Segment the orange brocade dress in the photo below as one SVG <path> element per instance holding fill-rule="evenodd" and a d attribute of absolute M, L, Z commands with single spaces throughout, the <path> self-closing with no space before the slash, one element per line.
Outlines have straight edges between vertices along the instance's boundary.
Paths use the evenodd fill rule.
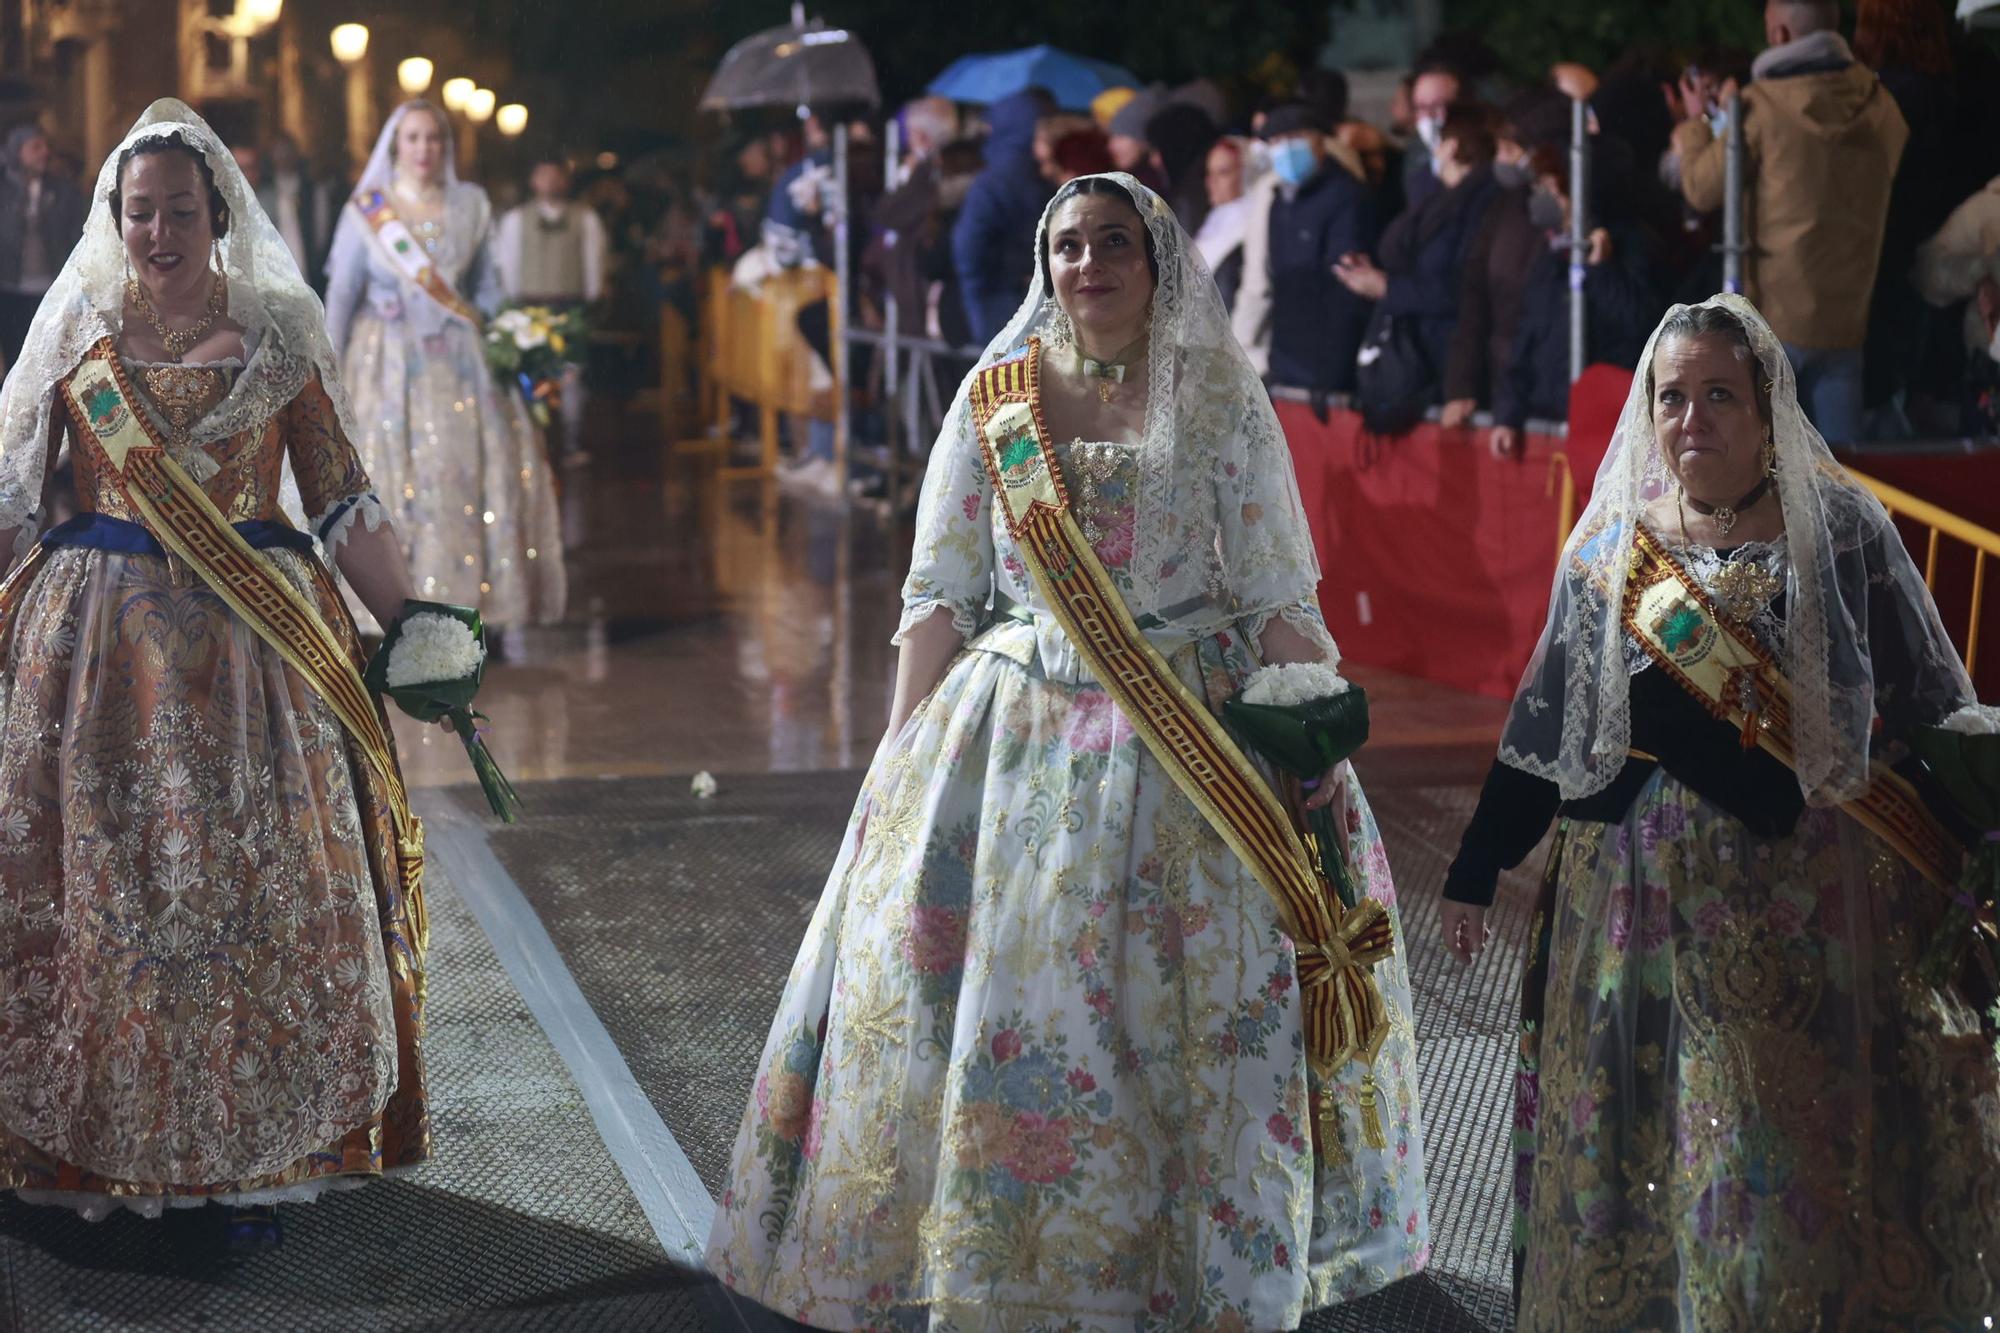
<path fill-rule="evenodd" d="M 422 978 L 397 880 L 393 825 L 375 778 L 328 705 L 198 577 L 159 553 L 45 541 L 0 592 L 0 1187 L 99 1216 L 121 1205 L 148 1214 L 178 1203 L 296 1199 L 424 1161 L 431 1145 L 422 1055 Z M 202 447 L 186 443 L 185 424 L 222 404 L 238 374 L 233 363 L 184 369 L 178 398 L 158 392 L 167 379 L 128 361 L 133 395 L 171 445 L 230 522 L 278 521 L 285 458 L 289 456 L 308 514 L 330 513 L 371 487 L 317 377 L 260 423 Z M 313 553 L 280 547 L 263 551 L 360 662 L 362 645 L 327 569 Z M 78 508 L 111 520 L 133 521 L 105 457 L 70 430 Z"/>

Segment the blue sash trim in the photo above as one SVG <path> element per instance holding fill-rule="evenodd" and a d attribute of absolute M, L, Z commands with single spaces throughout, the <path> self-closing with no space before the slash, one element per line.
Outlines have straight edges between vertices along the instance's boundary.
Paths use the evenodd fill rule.
<path fill-rule="evenodd" d="M 166 550 L 142 524 L 95 512 L 77 515 L 43 534 L 42 543 L 51 548 L 75 547 L 165 558 Z M 255 549 L 284 548 L 310 555 L 314 549 L 313 538 L 281 521 L 258 519 L 233 524 L 235 530 Z"/>

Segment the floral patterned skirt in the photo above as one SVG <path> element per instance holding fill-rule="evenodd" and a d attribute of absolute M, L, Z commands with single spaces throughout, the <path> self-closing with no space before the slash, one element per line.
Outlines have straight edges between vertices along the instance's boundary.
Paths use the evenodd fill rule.
<path fill-rule="evenodd" d="M 355 318 L 342 366 L 360 436 L 353 443 L 405 547 L 416 597 L 475 606 L 495 628 L 557 622 L 563 616 L 566 588 L 556 491 L 544 441 L 517 394 L 501 388 L 488 368 L 477 335 L 457 324 L 432 339 L 415 339 L 403 324 L 365 310 Z M 350 596 L 349 605 L 365 628 L 373 626 L 365 610 Z"/>
<path fill-rule="evenodd" d="M 1845 813 L 1809 807 L 1792 836 L 1762 839 L 1663 773 L 1646 785 L 1623 824 L 1567 823 L 1544 892 L 1534 961 L 1524 991 L 1523 1064 L 1516 1107 L 1520 1328 L 1539 1329 L 1823 1330 L 1978 1327 L 2000 1294 L 2000 1061 L 1963 996 L 1917 983 L 1915 964 L 1945 897 Z"/>
<path fill-rule="evenodd" d="M 161 558 L 59 549 L 0 617 L 0 1186 L 97 1215 L 121 1204 L 142 1211 L 213 1197 L 296 1197 L 335 1177 L 366 1177 L 423 1160 L 429 1149 L 418 1005 L 395 876 L 392 825 L 333 712 L 206 587 L 175 580 Z M 266 553 L 357 649 L 332 585 L 295 552 Z"/>
<path fill-rule="evenodd" d="M 1001 629 L 960 657 L 930 699 L 879 753 L 778 1009 L 711 1237 L 709 1263 L 728 1285 L 777 1310 L 826 1328 L 1278 1329 L 1294 1327 L 1307 1309 L 1361 1296 L 1423 1267 L 1430 1248 L 1408 978 L 1403 953 L 1377 968 L 1395 1027 L 1377 1069 L 1388 1149 L 1365 1148 L 1354 1108 L 1361 1066 L 1342 1071 L 1346 1162 L 1317 1164 L 1306 1122 L 1308 1083 L 1293 952 L 1268 896 L 1172 782 L 1101 688 L 1047 678 L 1026 634 Z M 1187 645 L 1174 667 L 1213 702 L 1232 692 L 1251 666 L 1229 635 Z M 1379 834 L 1357 788 L 1350 851 L 1370 895 L 1395 908 Z"/>

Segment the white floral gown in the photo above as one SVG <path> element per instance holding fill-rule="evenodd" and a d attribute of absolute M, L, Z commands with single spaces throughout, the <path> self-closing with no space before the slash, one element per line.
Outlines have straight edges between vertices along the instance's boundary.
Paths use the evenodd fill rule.
<path fill-rule="evenodd" d="M 476 606 L 490 626 L 506 627 L 561 620 L 566 590 L 556 492 L 544 441 L 516 391 L 497 382 L 485 359 L 482 334 L 396 272 L 354 206 L 344 210 L 328 262 L 327 322 L 360 433 L 355 444 L 404 545 L 417 597 Z M 456 181 L 449 188 L 441 221 L 412 227 L 438 274 L 488 315 L 504 301 L 490 256 L 491 209 L 483 189 Z M 365 609 L 352 597 L 349 604 L 364 628 L 373 627 Z"/>
<path fill-rule="evenodd" d="M 1376 1069 L 1387 1150 L 1362 1145 L 1354 1105 L 1362 1067 L 1351 1063 L 1340 1078 L 1346 1163 L 1318 1164 L 1307 1125 L 1308 1083 L 1293 952 L 1268 895 L 1181 793 L 1039 605 L 1026 568 L 992 509 L 984 471 L 968 449 L 931 482 L 955 511 L 940 538 L 915 554 L 905 625 L 944 605 L 972 640 L 930 698 L 878 754 L 776 1015 L 710 1240 L 709 1263 L 728 1285 L 779 1311 L 831 1329 L 1290 1329 L 1308 1309 L 1361 1296 L 1423 1267 L 1430 1249 L 1408 975 L 1402 951 L 1377 969 L 1394 1028 Z M 1083 529 L 1122 588 L 1132 555 L 1134 456 L 1127 446 L 1078 443 L 1059 450 Z M 1256 666 L 1251 625 L 1198 638 L 1176 631 L 1151 632 L 1179 675 L 1217 707 Z M 1396 912 L 1386 855 L 1358 787 L 1349 848 L 1369 894 Z M 984 611 L 991 586 L 1004 612 Z"/>

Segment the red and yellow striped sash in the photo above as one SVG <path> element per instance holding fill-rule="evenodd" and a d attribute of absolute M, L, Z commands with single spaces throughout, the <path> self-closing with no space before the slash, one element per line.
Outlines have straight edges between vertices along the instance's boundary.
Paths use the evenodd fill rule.
<path fill-rule="evenodd" d="M 422 898 L 423 825 L 411 810 L 385 722 L 354 661 L 321 618 L 316 608 L 232 527 L 201 488 L 173 459 L 135 399 L 123 367 L 108 338 L 88 355 L 61 388 L 81 445 L 101 456 L 121 494 L 161 546 L 196 572 L 208 587 L 307 681 L 339 718 L 377 778 L 396 831 L 401 882 L 417 958 L 421 961 L 429 938 Z"/>
<path fill-rule="evenodd" d="M 1746 738 L 1791 768 L 1795 768 L 1793 705 L 1790 684 L 1775 658 L 1757 640 L 1720 613 L 1709 594 L 1643 525 L 1637 525 L 1622 611 L 1625 628 L 1655 662 L 1717 718 L 1741 728 Z M 1962 845 L 1935 817 L 1909 782 L 1884 764 L 1875 764 L 1867 792 L 1841 806 L 1849 815 L 1882 838 L 1929 879 L 1948 890 L 1957 884 L 1964 853 Z"/>
<path fill-rule="evenodd" d="M 997 501 L 1042 596 L 1097 680 L 1132 722 L 1151 752 L 1272 897 L 1295 944 L 1308 1055 L 1316 1071 L 1327 1077 L 1353 1057 L 1371 1062 L 1389 1032 L 1388 1016 L 1371 966 L 1393 950 L 1392 926 L 1381 904 L 1368 899 L 1346 912 L 1321 879 L 1291 817 L 1208 707 L 1189 690 L 1142 632 L 1070 510 L 1067 488 L 1041 415 L 1039 340 L 1031 339 L 1026 355 L 983 369 L 970 386 L 973 417 Z"/>

